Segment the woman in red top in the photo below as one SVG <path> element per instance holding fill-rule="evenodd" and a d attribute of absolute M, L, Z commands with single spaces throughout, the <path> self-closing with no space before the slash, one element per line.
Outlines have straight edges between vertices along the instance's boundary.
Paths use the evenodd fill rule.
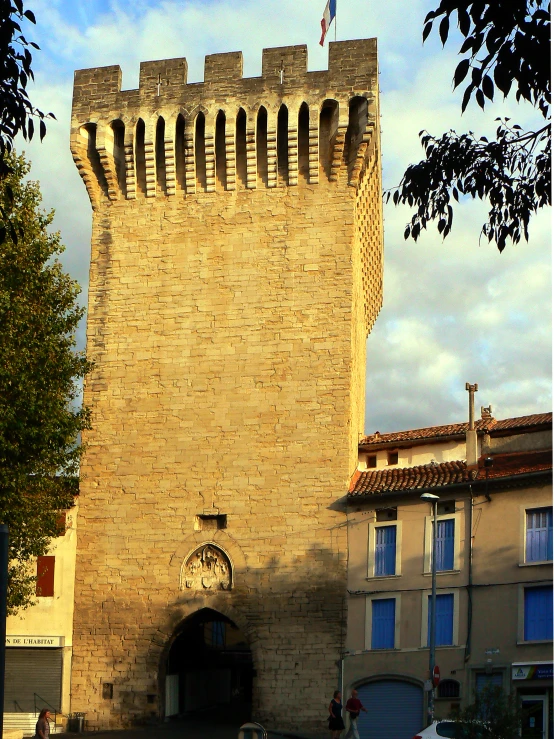
<path fill-rule="evenodd" d="M 353 733 L 355 739 L 360 739 L 360 738 L 357 726 L 357 721 L 361 710 L 367 713 L 367 711 L 358 698 L 357 690 L 353 689 L 351 695 L 346 704 L 346 710 L 349 714 L 350 720 L 350 725 L 345 738 L 346 739 Z"/>

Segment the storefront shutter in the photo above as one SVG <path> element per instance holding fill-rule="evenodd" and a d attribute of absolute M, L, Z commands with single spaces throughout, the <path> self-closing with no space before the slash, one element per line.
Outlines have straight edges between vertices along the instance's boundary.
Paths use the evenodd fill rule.
<path fill-rule="evenodd" d="M 54 710 L 60 711 L 61 705 L 62 659 L 62 649 L 33 648 L 6 648 L 6 657 L 5 690 L 4 699 L 4 713 L 27 713 L 40 710 L 45 707 Z"/>
<path fill-rule="evenodd" d="M 369 683 L 358 687 L 358 696 L 368 713 L 361 712 L 358 721 L 358 727 L 361 739 L 411 739 L 424 726 L 423 707 L 423 692 L 421 688 L 414 684 L 397 680 L 382 680 Z"/>

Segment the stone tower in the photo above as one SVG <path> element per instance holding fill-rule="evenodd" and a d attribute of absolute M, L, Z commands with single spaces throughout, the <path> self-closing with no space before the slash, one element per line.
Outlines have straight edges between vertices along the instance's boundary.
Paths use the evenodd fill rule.
<path fill-rule="evenodd" d="M 71 141 L 72 153 L 92 202 L 93 222 L 87 341 L 94 368 L 86 383 L 85 399 L 93 418 L 82 469 L 77 564 L 72 710 L 86 710 L 90 728 L 108 728 L 216 704 L 251 703 L 253 717 L 274 727 L 321 731 L 329 697 L 337 686 L 345 628 L 346 538 L 343 497 L 357 462 L 358 439 L 363 432 L 366 337 L 380 309 L 382 297 L 382 235 L 377 50 L 376 39 L 330 43 L 328 71 L 308 72 L 305 45 L 263 50 L 261 77 L 243 79 L 241 52 L 206 56 L 204 82 L 188 84 L 185 58 L 141 63 L 139 89 L 122 91 L 118 65 L 75 72 Z"/>

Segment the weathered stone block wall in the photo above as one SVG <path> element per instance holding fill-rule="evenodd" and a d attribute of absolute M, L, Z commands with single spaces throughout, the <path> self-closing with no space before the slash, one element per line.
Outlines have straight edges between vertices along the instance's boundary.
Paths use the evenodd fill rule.
<path fill-rule="evenodd" d="M 241 56 L 232 54 L 207 57 L 205 83 L 187 86 L 185 59 L 141 64 L 141 90 L 120 92 L 118 67 L 77 72 L 73 115 L 72 150 L 90 195 L 94 211 L 88 323 L 88 353 L 96 365 L 86 383 L 85 400 L 94 415 L 82 471 L 77 563 L 72 710 L 86 710 L 90 728 L 115 728 L 163 711 L 163 659 L 171 636 L 184 618 L 206 605 L 230 617 L 247 636 L 255 662 L 254 716 L 272 726 L 321 731 L 327 702 L 338 681 L 337 661 L 345 642 L 346 530 L 340 500 L 357 463 L 357 442 L 363 430 L 365 338 L 381 302 L 382 246 L 375 40 L 330 45 L 330 71 L 307 73 L 305 46 L 264 51 L 263 78 L 240 80 Z M 299 119 L 289 113 L 287 182 L 250 176 L 244 185 L 236 175 L 234 114 L 241 105 L 247 114 L 247 135 L 262 100 L 267 110 L 267 168 L 272 168 L 271 143 L 282 102 L 296 113 L 306 101 L 310 111 L 310 158 L 306 177 L 300 172 L 294 134 Z M 188 553 L 207 540 L 227 551 L 234 570 L 232 590 L 189 590 L 180 574 Z M 221 108 L 233 126 L 225 129 L 225 187 L 209 176 L 216 117 Z M 199 136 L 194 120 L 203 110 L 206 180 L 199 183 L 191 153 L 200 151 L 187 134 Z M 341 99 L 328 142 L 319 137 L 320 107 L 327 98 Z M 197 516 L 209 513 L 226 514 L 227 528 L 198 532 Z M 364 128 L 349 115 L 348 100 L 357 96 L 370 100 Z M 136 186 L 142 163 L 136 150 L 144 146 L 145 191 Z M 170 186 L 171 172 L 184 171 L 182 188 Z M 156 138 L 161 110 L 165 111 L 163 147 Z M 179 110 L 184 122 L 182 151 L 176 133 Z M 113 699 L 102 698 L 103 682 L 114 683 Z M 143 142 L 137 133 L 139 116 L 145 122 Z M 158 694 L 158 705 L 147 703 L 148 694 Z M 124 120 L 125 132 L 110 122 Z M 181 150 L 187 166 L 179 168 Z"/>

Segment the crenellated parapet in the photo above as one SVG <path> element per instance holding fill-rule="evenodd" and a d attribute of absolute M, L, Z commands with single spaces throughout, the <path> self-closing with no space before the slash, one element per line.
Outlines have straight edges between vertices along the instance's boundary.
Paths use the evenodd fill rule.
<path fill-rule="evenodd" d="M 357 188 L 363 168 L 371 153 L 378 120 L 378 79 L 376 39 L 330 43 L 328 70 L 307 72 L 307 46 L 292 46 L 263 50 L 261 77 L 244 78 L 242 52 L 207 55 L 203 83 L 187 83 L 187 59 L 174 59 L 141 63 L 138 90 L 121 90 L 121 68 L 114 66 L 76 71 L 74 87 L 71 142 L 73 156 L 95 208 L 102 199 L 110 200 L 163 197 L 185 197 L 205 192 L 265 189 L 342 182 Z"/>

